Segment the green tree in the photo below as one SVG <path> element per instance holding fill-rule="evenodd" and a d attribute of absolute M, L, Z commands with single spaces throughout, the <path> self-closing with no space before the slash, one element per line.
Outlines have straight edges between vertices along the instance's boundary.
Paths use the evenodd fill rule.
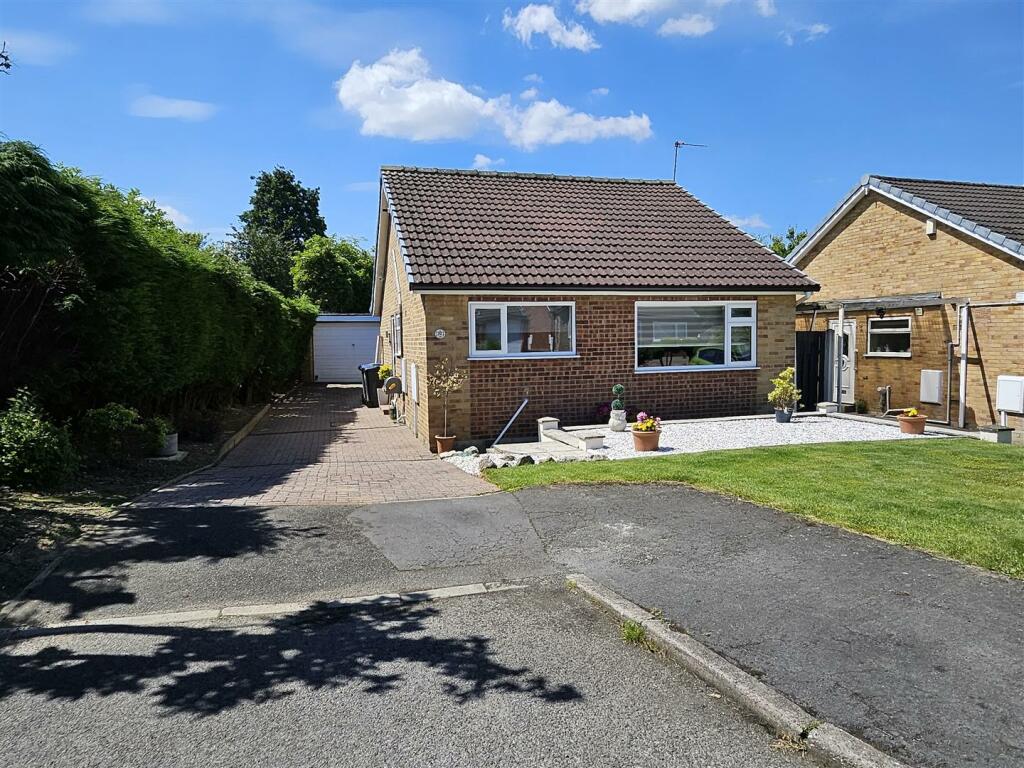
<path fill-rule="evenodd" d="M 304 187 L 293 172 L 279 166 L 270 172 L 261 172 L 255 179 L 255 188 L 250 200 L 250 209 L 239 216 L 244 228 L 265 230 L 277 234 L 296 252 L 300 251 L 311 236 L 326 234 L 326 224 L 319 210 L 320 189 Z"/>
<path fill-rule="evenodd" d="M 241 229 L 235 229 L 233 237 L 233 252 L 238 259 L 249 266 L 254 276 L 276 288 L 286 295 L 294 295 L 290 271 L 294 256 L 303 249 L 307 240 L 314 236 L 326 234 L 326 224 L 319 211 L 319 189 L 304 187 L 292 171 L 277 166 L 270 172 L 265 171 L 254 177 L 255 185 L 250 201 L 250 208 L 240 215 Z"/>
<path fill-rule="evenodd" d="M 232 256 L 247 267 L 255 279 L 266 283 L 287 296 L 293 296 L 294 292 L 290 270 L 296 254 L 292 245 L 276 232 L 259 228 L 246 227 L 235 232 L 228 249 Z"/>
<path fill-rule="evenodd" d="M 373 266 L 371 254 L 352 240 L 316 235 L 309 239 L 304 248 L 296 257 L 291 271 L 295 292 L 307 297 L 324 312 L 365 312 L 369 306 Z"/>
<path fill-rule="evenodd" d="M 784 235 L 773 235 L 768 243 L 765 243 L 776 255 L 785 260 L 807 236 L 807 230 L 796 231 L 796 227 L 789 227 Z"/>

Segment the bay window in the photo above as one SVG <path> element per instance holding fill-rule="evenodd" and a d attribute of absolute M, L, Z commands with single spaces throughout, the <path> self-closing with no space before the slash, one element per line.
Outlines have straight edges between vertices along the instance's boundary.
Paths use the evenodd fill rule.
<path fill-rule="evenodd" d="M 554 357 L 575 355 L 575 305 L 571 302 L 541 303 L 469 302 L 470 341 L 470 357 Z"/>
<path fill-rule="evenodd" d="M 662 301 L 635 303 L 635 364 L 638 372 L 694 370 L 734 367 L 754 367 L 756 363 L 756 302 Z"/>

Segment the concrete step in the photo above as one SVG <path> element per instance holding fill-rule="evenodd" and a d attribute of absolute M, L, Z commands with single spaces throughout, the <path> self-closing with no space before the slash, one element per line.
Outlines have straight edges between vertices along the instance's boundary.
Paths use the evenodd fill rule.
<path fill-rule="evenodd" d="M 604 447 L 604 433 L 600 431 L 579 431 L 569 432 L 559 429 L 545 429 L 541 433 L 542 442 L 554 441 L 583 450 L 596 450 Z"/>

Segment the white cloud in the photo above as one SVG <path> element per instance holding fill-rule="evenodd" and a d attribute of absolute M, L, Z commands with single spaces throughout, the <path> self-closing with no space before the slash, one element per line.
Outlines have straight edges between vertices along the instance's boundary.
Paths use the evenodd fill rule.
<path fill-rule="evenodd" d="M 576 111 L 552 98 L 548 101 L 534 102 L 524 110 L 515 110 L 497 116 L 506 136 L 514 145 L 530 150 L 542 145 L 569 143 L 589 143 L 595 140 L 621 137 L 639 141 L 651 137 L 650 120 L 646 114 L 638 116 L 634 114 L 622 117 L 599 117 Z"/>
<path fill-rule="evenodd" d="M 727 220 L 735 226 L 740 228 L 749 229 L 768 229 L 769 225 L 758 212 L 748 216 L 726 215 Z"/>
<path fill-rule="evenodd" d="M 777 11 L 774 0 L 755 0 L 755 6 L 759 14 L 764 17 L 770 17 L 776 15 Z"/>
<path fill-rule="evenodd" d="M 54 66 L 75 52 L 75 46 L 60 38 L 44 34 L 5 29 L 0 36 L 7 45 L 7 51 L 14 65 L 22 64 L 40 66 Z"/>
<path fill-rule="evenodd" d="M 493 159 L 483 154 L 477 153 L 473 159 L 472 168 L 476 170 L 486 170 L 501 166 L 505 164 L 505 160 L 502 158 Z"/>
<path fill-rule="evenodd" d="M 589 14 L 597 23 L 645 23 L 649 15 L 668 9 L 675 4 L 675 0 L 580 0 L 576 5 L 577 12 Z"/>
<path fill-rule="evenodd" d="M 519 95 L 520 99 L 526 101 L 530 101 L 536 99 L 539 93 L 538 89 L 536 87 L 532 87 L 522 91 Z"/>
<path fill-rule="evenodd" d="M 609 94 L 609 88 L 605 87 L 598 87 L 594 88 L 590 91 L 591 95 L 600 96 L 605 96 Z"/>
<path fill-rule="evenodd" d="M 690 37 L 701 37 L 710 33 L 716 28 L 715 22 L 707 16 L 700 14 L 692 14 L 685 16 L 666 20 L 658 30 L 659 35 L 666 36 L 680 35 Z"/>
<path fill-rule="evenodd" d="M 819 22 L 807 26 L 802 29 L 806 32 L 806 40 L 811 41 L 827 34 L 831 31 L 831 27 L 829 25 Z"/>
<path fill-rule="evenodd" d="M 539 74 L 535 73 L 531 73 L 524 76 L 523 80 L 527 82 L 537 83 L 538 84 L 543 83 L 543 77 Z"/>
<path fill-rule="evenodd" d="M 204 121 L 212 117 L 218 109 L 217 105 L 207 102 L 194 100 L 170 98 L 151 94 L 144 94 L 134 99 L 129 106 L 129 114 L 138 117 L 164 119 L 175 119 L 190 122 L 199 122 Z"/>
<path fill-rule="evenodd" d="M 553 46 L 579 50 L 585 52 L 598 48 L 599 45 L 590 32 L 577 22 L 564 23 L 558 18 L 552 5 L 531 4 L 521 8 L 514 17 L 507 9 L 503 18 L 503 26 L 515 35 L 523 44 L 530 46 L 533 35 L 546 35 Z"/>
<path fill-rule="evenodd" d="M 94 0 L 85 7 L 85 15 L 91 20 L 106 24 L 162 24 L 172 20 L 170 5 L 162 0 Z"/>
<path fill-rule="evenodd" d="M 192 221 L 189 216 L 172 206 L 154 201 L 157 207 L 164 212 L 168 219 L 179 228 L 185 228 L 191 225 Z"/>
<path fill-rule="evenodd" d="M 379 190 L 380 183 L 377 179 L 370 181 L 363 181 L 346 183 L 343 187 L 344 191 L 351 192 L 362 192 L 375 191 Z"/>
<path fill-rule="evenodd" d="M 778 34 L 786 46 L 792 46 L 797 42 L 811 42 L 820 38 L 827 34 L 831 31 L 831 27 L 827 24 L 819 22 L 813 24 L 796 26 L 792 31 L 783 31 Z M 797 39 L 799 35 L 803 39 Z"/>
<path fill-rule="evenodd" d="M 555 100 L 535 102 L 524 108 L 515 105 L 508 95 L 487 99 L 472 93 L 462 84 L 431 76 L 429 64 L 418 49 L 395 50 L 368 66 L 356 61 L 336 84 L 338 98 L 343 108 L 361 117 L 361 133 L 420 141 L 467 138 L 484 129 L 498 129 L 511 144 L 529 151 L 541 145 L 571 142 L 589 142 L 601 138 L 625 137 L 639 142 L 652 134 L 647 114 L 606 117 L 579 112 Z"/>

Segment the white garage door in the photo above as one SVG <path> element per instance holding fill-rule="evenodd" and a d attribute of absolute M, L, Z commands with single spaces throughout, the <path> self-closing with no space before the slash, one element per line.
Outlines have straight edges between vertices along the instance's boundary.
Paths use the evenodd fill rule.
<path fill-rule="evenodd" d="M 313 347 L 315 381 L 327 383 L 360 383 L 359 365 L 374 362 L 379 328 L 379 319 L 375 318 L 366 319 L 318 320 L 314 328 Z"/>

